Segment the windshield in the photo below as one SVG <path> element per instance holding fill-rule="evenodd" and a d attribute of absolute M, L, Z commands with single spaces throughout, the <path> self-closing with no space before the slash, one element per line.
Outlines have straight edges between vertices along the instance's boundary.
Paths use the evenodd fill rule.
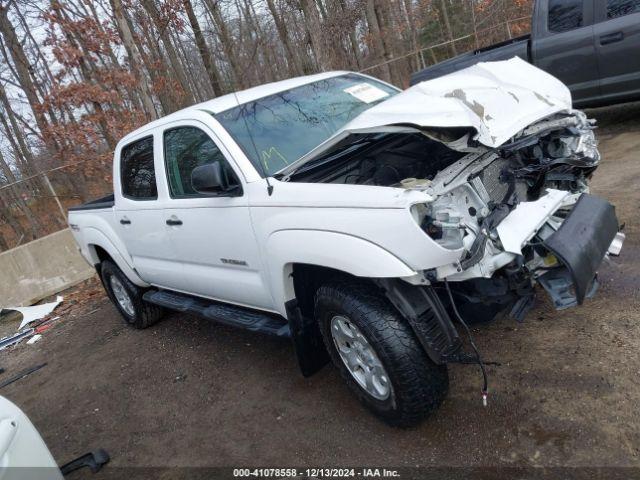
<path fill-rule="evenodd" d="M 378 81 L 354 74 L 347 74 L 342 76 L 329 78 L 246 103 L 232 109 L 216 114 L 215 117 L 236 141 L 261 175 L 272 175 L 295 161 L 325 141 L 351 120 L 364 111 L 397 93 L 396 89 Z"/>

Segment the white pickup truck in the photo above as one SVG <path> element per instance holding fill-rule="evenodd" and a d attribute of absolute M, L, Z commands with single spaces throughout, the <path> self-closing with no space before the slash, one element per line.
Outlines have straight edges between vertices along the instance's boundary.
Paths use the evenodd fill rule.
<path fill-rule="evenodd" d="M 139 329 L 159 321 L 165 308 L 196 313 L 228 324 L 292 339 L 303 374 L 311 375 L 331 359 L 360 401 L 391 425 L 413 425 L 438 406 L 448 390 L 447 363 L 482 362 L 477 350 L 467 353 L 456 326 L 491 318 L 507 308 L 520 320 L 534 301 L 534 286 L 541 283 L 559 309 L 580 304 L 597 289 L 596 271 L 606 255 L 619 253 L 623 241 L 613 205 L 588 193 L 588 182 L 600 159 L 591 122 L 579 111 L 573 110 L 569 90 L 555 78 L 519 59 L 478 65 L 403 91 L 368 76 L 346 72 L 333 72 L 282 81 L 223 96 L 164 117 L 129 134 L 120 141 L 114 154 L 114 195 L 70 210 L 69 223 L 83 256 L 98 270 L 108 294 L 128 324 Z"/>

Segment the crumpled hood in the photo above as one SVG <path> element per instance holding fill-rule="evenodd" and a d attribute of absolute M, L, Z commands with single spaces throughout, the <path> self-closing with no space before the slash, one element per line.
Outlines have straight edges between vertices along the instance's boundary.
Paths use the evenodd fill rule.
<path fill-rule="evenodd" d="M 557 79 L 517 57 L 507 61 L 480 63 L 466 69 L 433 80 L 420 83 L 364 112 L 343 128 L 349 131 L 368 130 L 379 126 L 402 125 L 413 125 L 419 127 L 473 127 L 478 133 L 476 140 L 489 147 L 496 147 L 530 124 L 559 111 L 571 109 L 572 103 L 569 89 Z"/>
<path fill-rule="evenodd" d="M 346 125 L 331 138 L 287 168 L 281 173 L 288 173 L 327 150 L 350 134 L 384 131 L 390 127 L 436 128 L 457 127 L 474 128 L 477 133 L 474 139 L 490 148 L 499 146 L 530 124 L 561 111 L 568 111 L 572 108 L 571 92 L 561 81 L 519 58 L 515 58 L 506 61 L 479 63 L 473 66 L 445 76 L 418 84 L 365 111 Z"/>

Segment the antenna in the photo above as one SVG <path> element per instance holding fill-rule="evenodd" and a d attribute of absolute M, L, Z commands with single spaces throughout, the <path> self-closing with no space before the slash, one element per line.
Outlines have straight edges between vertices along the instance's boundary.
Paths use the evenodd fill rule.
<path fill-rule="evenodd" d="M 246 129 L 254 149 L 257 159 L 259 165 L 267 184 L 267 191 L 269 196 L 271 196 L 273 192 L 274 188 L 270 183 L 268 173 L 262 161 L 260 154 L 249 127 L 247 120 L 242 111 L 239 112 L 242 117 Z M 238 98 L 237 91 L 234 90 L 233 94 L 237 104 L 237 105 L 240 110 L 241 105 Z"/>

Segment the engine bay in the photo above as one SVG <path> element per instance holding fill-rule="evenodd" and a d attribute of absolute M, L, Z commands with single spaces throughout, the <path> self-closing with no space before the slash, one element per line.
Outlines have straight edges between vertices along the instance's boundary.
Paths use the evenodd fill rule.
<path fill-rule="evenodd" d="M 545 187 L 575 192 L 586 189 L 586 182 L 600 160 L 592 124 L 582 112 L 575 111 L 570 114 L 559 114 L 528 127 L 499 148 L 491 149 L 471 140 L 472 134 L 467 129 L 425 130 L 409 129 L 399 132 L 352 134 L 325 153 L 289 176 L 288 181 L 296 182 L 329 183 L 427 189 L 438 195 L 450 190 L 447 186 L 457 184 L 455 178 L 463 175 L 474 187 L 486 203 L 510 203 L 536 200 Z"/>
<path fill-rule="evenodd" d="M 338 183 L 394 187 L 403 187 L 402 180 L 411 179 L 431 180 L 444 168 L 463 157 L 464 153 L 453 150 L 442 143 L 431 139 L 420 132 L 397 133 L 355 134 L 348 137 L 347 142 L 343 142 L 330 151 L 290 177 L 291 182 Z"/>

